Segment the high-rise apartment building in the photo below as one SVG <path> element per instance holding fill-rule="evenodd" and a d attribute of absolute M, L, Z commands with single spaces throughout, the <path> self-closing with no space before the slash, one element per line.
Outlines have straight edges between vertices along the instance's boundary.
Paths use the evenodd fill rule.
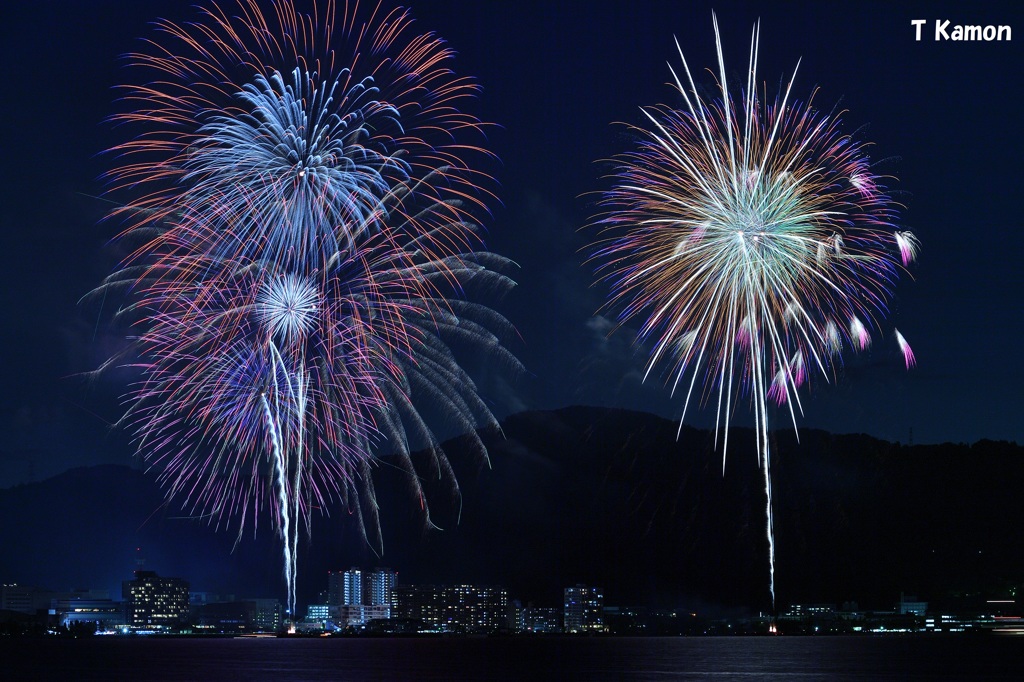
<path fill-rule="evenodd" d="M 379 569 L 368 574 L 369 579 L 364 581 L 363 592 L 364 604 L 372 606 L 386 606 L 389 610 L 393 603 L 393 598 L 396 579 L 396 573 L 389 569 Z"/>
<path fill-rule="evenodd" d="M 343 577 L 342 604 L 347 606 L 360 605 L 364 604 L 364 595 L 363 591 L 364 579 L 364 571 L 354 568 L 352 568 L 344 572 Z"/>
<path fill-rule="evenodd" d="M 604 632 L 603 613 L 604 600 L 602 588 L 578 584 L 574 587 L 564 589 L 564 631 L 568 633 Z"/>
<path fill-rule="evenodd" d="M 390 618 L 395 584 L 395 572 L 389 569 L 363 570 L 354 567 L 343 572 L 328 572 L 328 603 L 332 609 L 332 616 L 339 626 L 360 626 L 370 620 Z"/>
<path fill-rule="evenodd" d="M 328 593 L 327 603 L 331 606 L 341 606 L 344 602 L 344 578 L 346 572 L 340 571 L 328 571 Z"/>

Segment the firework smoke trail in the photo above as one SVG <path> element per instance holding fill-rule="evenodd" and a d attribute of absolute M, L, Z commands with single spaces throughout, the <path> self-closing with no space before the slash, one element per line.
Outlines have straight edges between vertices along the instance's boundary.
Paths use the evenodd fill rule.
<path fill-rule="evenodd" d="M 273 368 L 272 372 L 275 377 L 279 370 L 284 370 L 287 390 L 285 409 L 294 409 L 294 420 L 280 418 L 279 409 L 272 409 L 264 391 L 260 394 L 267 420 L 266 424 L 271 440 L 271 450 L 277 487 L 279 531 L 283 542 L 284 567 L 288 592 L 287 604 L 288 614 L 296 614 L 296 595 L 297 561 L 299 532 L 301 488 L 303 469 L 303 442 L 305 427 L 305 412 L 308 390 L 303 369 L 301 365 L 294 377 L 284 369 L 284 362 L 277 348 L 272 342 L 269 346 Z M 293 457 L 286 451 L 286 439 L 282 437 L 282 429 L 293 420 L 298 434 Z M 294 472 L 289 488 L 288 471 Z M 280 395 L 280 391 L 275 389 L 275 395 Z"/>
<path fill-rule="evenodd" d="M 487 458 L 476 428 L 498 424 L 449 345 L 470 346 L 514 371 L 520 365 L 501 343 L 512 331 L 506 319 L 472 298 L 507 291 L 515 283 L 500 273 L 510 262 L 481 250 L 474 220 L 484 192 L 463 156 L 486 153 L 468 140 L 482 125 L 457 107 L 478 89 L 450 71 L 451 51 L 435 35 L 412 33 L 408 11 L 372 8 L 365 20 L 357 3 L 338 8 L 332 1 L 311 17 L 298 11 L 291 0 L 277 0 L 266 15 L 252 0 L 241 0 L 229 11 L 210 6 L 197 23 L 158 23 L 163 39 L 149 43 L 151 52 L 131 55 L 132 64 L 149 74 L 149 84 L 125 88 L 132 109 L 114 120 L 143 128 L 135 138 L 114 149 L 124 161 L 109 174 L 113 187 L 143 194 L 113 213 L 128 224 L 120 239 L 135 250 L 94 293 L 127 295 L 118 317 L 135 326 L 136 344 L 101 367 L 129 364 L 141 370 L 122 423 L 135 433 L 139 453 L 157 473 L 168 495 L 218 528 L 238 525 L 238 538 L 268 510 L 282 545 L 289 609 L 295 609 L 298 543 L 314 509 L 347 508 L 364 531 L 380 532 L 371 471 L 379 457 L 388 457 L 405 473 L 427 521 L 431 521 L 421 480 L 429 475 L 458 489 L 451 466 L 418 405 L 426 401 L 469 434 L 478 455 Z M 426 449 L 425 463 L 410 456 L 418 447 Z"/>
<path fill-rule="evenodd" d="M 280 533 L 283 540 L 284 568 L 287 579 L 288 591 L 286 609 L 289 614 L 294 614 L 293 565 L 293 550 L 290 531 L 290 508 L 286 467 L 279 429 L 279 424 L 264 394 L 261 398 L 267 418 L 267 426 L 271 439 L 271 449 L 274 466 L 274 474 L 277 486 Z"/>
<path fill-rule="evenodd" d="M 785 408 L 795 428 L 801 408 L 799 390 L 815 369 L 827 381 L 840 365 L 843 344 L 862 352 L 871 345 L 871 331 L 887 313 L 887 301 L 900 273 L 916 256 L 920 244 L 910 232 L 896 231 L 896 208 L 885 192 L 885 178 L 873 173 L 863 145 L 840 131 L 839 115 L 822 113 L 790 98 L 796 71 L 774 101 L 757 91 L 758 27 L 752 33 L 746 87 L 735 97 L 728 86 L 718 23 L 714 21 L 719 71 L 716 99 L 700 94 L 679 45 L 683 79 L 673 68 L 674 87 L 685 103 L 684 110 L 661 105 L 642 110 L 651 127 L 631 129 L 640 140 L 637 150 L 618 157 L 612 188 L 601 199 L 602 212 L 594 222 L 601 233 L 592 253 L 599 277 L 611 286 L 608 307 L 617 310 L 620 324 L 639 320 L 638 340 L 652 347 L 644 379 L 660 366 L 673 392 L 686 387 L 680 429 L 692 399 L 715 401 L 716 445 L 721 431 L 724 472 L 730 421 L 740 401 L 749 400 L 754 417 L 758 462 L 764 476 L 771 598 L 775 600 L 775 545 L 768 426 L 770 402 Z M 904 337 L 895 335 L 908 369 L 915 361 Z"/>

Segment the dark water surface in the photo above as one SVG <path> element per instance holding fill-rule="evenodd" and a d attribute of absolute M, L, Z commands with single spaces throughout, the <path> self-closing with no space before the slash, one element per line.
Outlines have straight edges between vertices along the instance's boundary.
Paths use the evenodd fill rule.
<path fill-rule="evenodd" d="M 221 639 L 101 637 L 77 640 L 0 640 L 0 680 L 140 680 L 206 680 L 255 682 L 262 680 L 527 680 L 746 680 L 769 679 L 831 680 L 1024 680 L 1024 637 L 955 637 L 927 636 L 644 638 L 567 638 Z"/>

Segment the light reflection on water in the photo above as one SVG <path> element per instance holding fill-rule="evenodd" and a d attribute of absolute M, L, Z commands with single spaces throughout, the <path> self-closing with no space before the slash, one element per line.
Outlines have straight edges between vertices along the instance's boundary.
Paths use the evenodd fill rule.
<path fill-rule="evenodd" d="M 466 680 L 629 680 L 633 681 L 798 679 L 803 680 L 902 680 L 955 679 L 1024 680 L 1024 638 L 922 635 L 903 637 L 831 637 L 551 638 L 213 639 L 163 638 L 106 638 L 75 640 L 0 640 L 0 654 L 4 661 L 4 679 L 63 680 L 205 680 L 257 682 L 264 680 Z"/>

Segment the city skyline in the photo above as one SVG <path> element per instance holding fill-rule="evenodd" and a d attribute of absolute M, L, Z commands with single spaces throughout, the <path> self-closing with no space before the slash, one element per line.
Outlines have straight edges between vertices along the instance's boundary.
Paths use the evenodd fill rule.
<path fill-rule="evenodd" d="M 389 608 L 355 615 L 346 602 L 364 598 L 351 595 L 308 605 L 304 616 L 290 617 L 279 600 L 263 597 L 240 597 L 191 590 L 188 580 L 139 569 L 123 583 L 121 600 L 112 599 L 105 591 L 92 589 L 61 592 L 19 584 L 0 584 L 0 607 L 7 635 L 41 633 L 43 627 L 48 634 L 191 635 L 257 634 L 282 635 L 472 635 L 477 634 L 654 635 L 830 634 L 983 633 L 1019 634 L 1024 631 L 1024 620 L 1015 591 L 1001 595 L 967 594 L 954 601 L 944 600 L 937 606 L 901 591 L 887 606 L 862 609 L 856 601 L 788 604 L 777 613 L 715 614 L 672 605 L 633 606 L 605 601 L 603 588 L 581 584 L 565 587 L 562 604 L 554 606 L 521 601 L 501 586 L 458 583 L 438 585 L 395 584 L 393 570 L 351 568 L 344 571 L 327 571 L 322 601 L 339 575 L 384 576 L 385 588 L 378 596 Z"/>

